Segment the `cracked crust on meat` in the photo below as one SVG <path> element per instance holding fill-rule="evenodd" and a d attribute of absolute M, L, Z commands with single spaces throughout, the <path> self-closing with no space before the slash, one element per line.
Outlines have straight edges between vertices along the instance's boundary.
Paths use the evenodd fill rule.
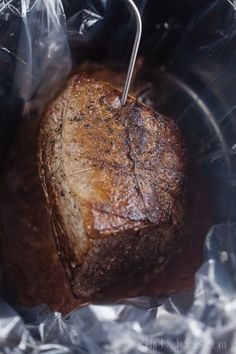
<path fill-rule="evenodd" d="M 107 287 L 114 289 L 115 282 L 135 278 L 146 280 L 148 272 L 156 272 L 160 267 L 176 249 L 181 240 L 181 229 L 184 217 L 186 176 L 185 165 L 185 154 L 180 133 L 174 122 L 130 98 L 124 107 L 120 106 L 120 92 L 106 83 L 97 82 L 82 75 L 77 75 L 70 80 L 66 89 L 49 107 L 42 121 L 40 136 L 40 173 L 53 221 L 55 237 L 61 258 L 70 281 L 75 296 L 90 299 Z M 128 287 L 132 287 L 131 280 Z"/>

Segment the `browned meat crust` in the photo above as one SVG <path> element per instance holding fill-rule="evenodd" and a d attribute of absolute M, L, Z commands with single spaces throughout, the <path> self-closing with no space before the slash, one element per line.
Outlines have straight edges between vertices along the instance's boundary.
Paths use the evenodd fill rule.
<path fill-rule="evenodd" d="M 126 107 L 120 107 L 120 92 L 107 84 L 90 79 L 82 75 L 77 75 L 70 80 L 65 91 L 50 105 L 42 121 L 39 142 L 40 175 L 54 226 L 54 234 L 61 259 L 71 284 L 74 295 L 83 301 L 100 298 L 104 291 L 111 294 L 116 294 L 116 286 L 123 284 L 122 296 L 136 296 L 132 291 L 137 284 L 148 285 L 153 276 L 160 271 L 162 266 L 181 244 L 186 206 L 186 172 L 184 148 L 179 130 L 174 122 L 129 98 Z"/>

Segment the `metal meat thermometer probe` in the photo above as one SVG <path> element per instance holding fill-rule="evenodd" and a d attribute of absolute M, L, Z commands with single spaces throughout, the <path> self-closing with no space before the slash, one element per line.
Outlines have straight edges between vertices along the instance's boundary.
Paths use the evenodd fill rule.
<path fill-rule="evenodd" d="M 121 100 L 121 104 L 122 106 L 126 104 L 128 94 L 131 82 L 135 64 L 140 42 L 142 31 L 142 24 L 141 17 L 139 11 L 136 6 L 132 0 L 124 0 L 131 11 L 135 16 L 136 24 L 136 32 L 135 39 L 132 52 L 128 70 Z"/>

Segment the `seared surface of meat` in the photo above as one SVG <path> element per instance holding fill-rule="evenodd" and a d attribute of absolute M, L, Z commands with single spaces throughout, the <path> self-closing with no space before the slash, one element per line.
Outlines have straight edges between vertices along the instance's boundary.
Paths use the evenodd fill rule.
<path fill-rule="evenodd" d="M 89 301 L 100 297 L 104 291 L 115 294 L 117 285 L 122 281 L 123 287 L 122 296 L 137 295 L 131 291 L 138 284 L 147 285 L 176 251 L 182 242 L 186 207 L 186 171 L 185 152 L 180 133 L 175 123 L 162 115 L 139 103 L 130 97 L 125 107 L 120 107 L 120 92 L 107 84 L 90 79 L 83 75 L 77 75 L 72 77 L 63 93 L 49 106 L 41 124 L 39 144 L 40 172 L 43 187 L 47 200 L 54 229 L 54 235 L 63 265 L 71 284 L 74 295 L 83 301 Z"/>

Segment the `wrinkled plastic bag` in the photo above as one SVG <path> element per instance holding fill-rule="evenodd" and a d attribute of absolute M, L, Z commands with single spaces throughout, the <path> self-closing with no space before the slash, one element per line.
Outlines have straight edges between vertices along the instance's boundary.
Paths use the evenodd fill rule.
<path fill-rule="evenodd" d="M 1 114 L 0 125 L 0 164 L 4 159 L 9 147 L 14 138 L 22 120 L 22 114 L 36 109 L 43 110 L 46 103 L 51 99 L 68 75 L 71 68 L 71 61 L 69 48 L 66 33 L 66 19 L 63 6 L 61 0 L 21 0 L 0 0 L 0 7 L 0 110 Z M 47 88 L 51 85 L 53 90 Z"/>
<path fill-rule="evenodd" d="M 192 304 L 192 294 L 180 294 L 153 303 L 150 298 L 127 299 L 125 304 L 116 304 L 112 306 L 89 306 L 76 310 L 64 318 L 58 313 L 51 312 L 44 306 L 32 310 L 14 309 L 2 300 L 0 304 L 0 350 L 4 353 L 147 353 L 226 353 L 233 352 L 235 344 L 235 332 L 236 304 L 235 299 L 236 265 L 235 224 L 230 222 L 213 226 L 207 237 L 205 248 L 205 262 L 196 275 L 196 286 Z M 75 8 L 66 19 L 64 11 L 69 3 L 54 0 L 16 1 L 2 1 L 0 15 L 10 26 L 8 39 L 4 36 L 1 43 L 1 53 L 14 59 L 14 88 L 21 98 L 25 112 L 34 109 L 42 109 L 69 74 L 72 64 L 67 38 L 76 43 L 76 49 L 95 43 L 97 39 L 101 38 L 114 10 L 107 7 L 110 1 L 86 1 L 82 4 L 74 3 Z M 206 97 L 214 109 L 214 115 L 218 116 L 220 123 L 219 133 L 227 131 L 229 121 L 233 120 L 235 102 L 233 91 L 229 90 L 234 71 L 234 52 L 227 51 L 234 42 L 234 29 L 219 21 L 224 1 L 209 1 L 203 6 L 201 1 L 190 2 L 179 0 L 173 5 L 170 1 L 170 9 L 180 7 L 189 8 L 194 7 L 195 15 L 192 14 L 186 31 L 182 34 L 181 23 L 178 17 L 168 16 L 159 21 L 155 46 L 145 41 L 141 49 L 142 54 L 147 53 L 151 62 L 164 62 L 169 53 L 165 43 L 176 38 L 181 38 L 174 47 L 172 55 L 174 66 L 184 66 L 189 60 L 193 61 L 193 72 L 189 72 L 186 65 L 186 83 L 190 83 L 193 73 L 201 74 L 208 81 L 199 83 L 198 92 L 200 98 L 187 104 L 184 111 L 180 109 L 179 121 L 183 120 L 185 114 L 192 114 L 194 108 L 198 103 L 203 104 Z M 230 137 L 231 149 L 223 144 L 216 149 L 213 138 L 209 140 L 208 151 L 203 151 L 201 164 L 210 165 L 219 179 L 219 185 L 232 188 L 235 184 L 235 174 L 221 166 L 221 158 L 235 159 L 235 134 Z M 213 17 L 220 28 L 219 33 L 212 32 L 210 43 L 206 43 L 204 37 L 198 37 L 199 31 Z M 225 94 L 230 111 L 225 112 L 213 102 L 212 91 Z M 215 70 L 220 61 L 225 63 L 224 70 Z M 228 219 L 236 212 L 226 208 Z M 224 204 L 219 204 L 223 209 L 229 200 L 224 195 Z M 228 1 L 230 10 L 234 13 L 234 4 Z M 192 37 L 199 41 L 196 50 Z M 161 47 L 165 55 L 158 59 Z M 163 103 L 165 99 L 164 94 L 159 103 L 164 107 Z M 119 39 L 123 35 L 115 31 Z M 216 192 L 221 196 L 219 187 Z M 17 32 L 18 25 L 22 31 Z M 173 62 L 170 66 L 173 71 Z"/>
<path fill-rule="evenodd" d="M 37 108 L 42 107 L 42 105 L 53 97 L 50 93 L 48 87 L 54 88 L 54 94 L 60 84 L 65 80 L 71 69 L 71 62 L 69 48 L 66 35 L 66 20 L 63 7 L 61 0 L 50 1 L 38 0 L 26 0 L 21 2 L 21 7 L 14 7 L 14 0 L 10 5 L 16 16 L 21 16 L 21 28 L 18 45 L 18 55 L 19 59 L 16 66 L 15 83 L 19 89 L 20 95 L 26 104 L 34 101 Z"/>

